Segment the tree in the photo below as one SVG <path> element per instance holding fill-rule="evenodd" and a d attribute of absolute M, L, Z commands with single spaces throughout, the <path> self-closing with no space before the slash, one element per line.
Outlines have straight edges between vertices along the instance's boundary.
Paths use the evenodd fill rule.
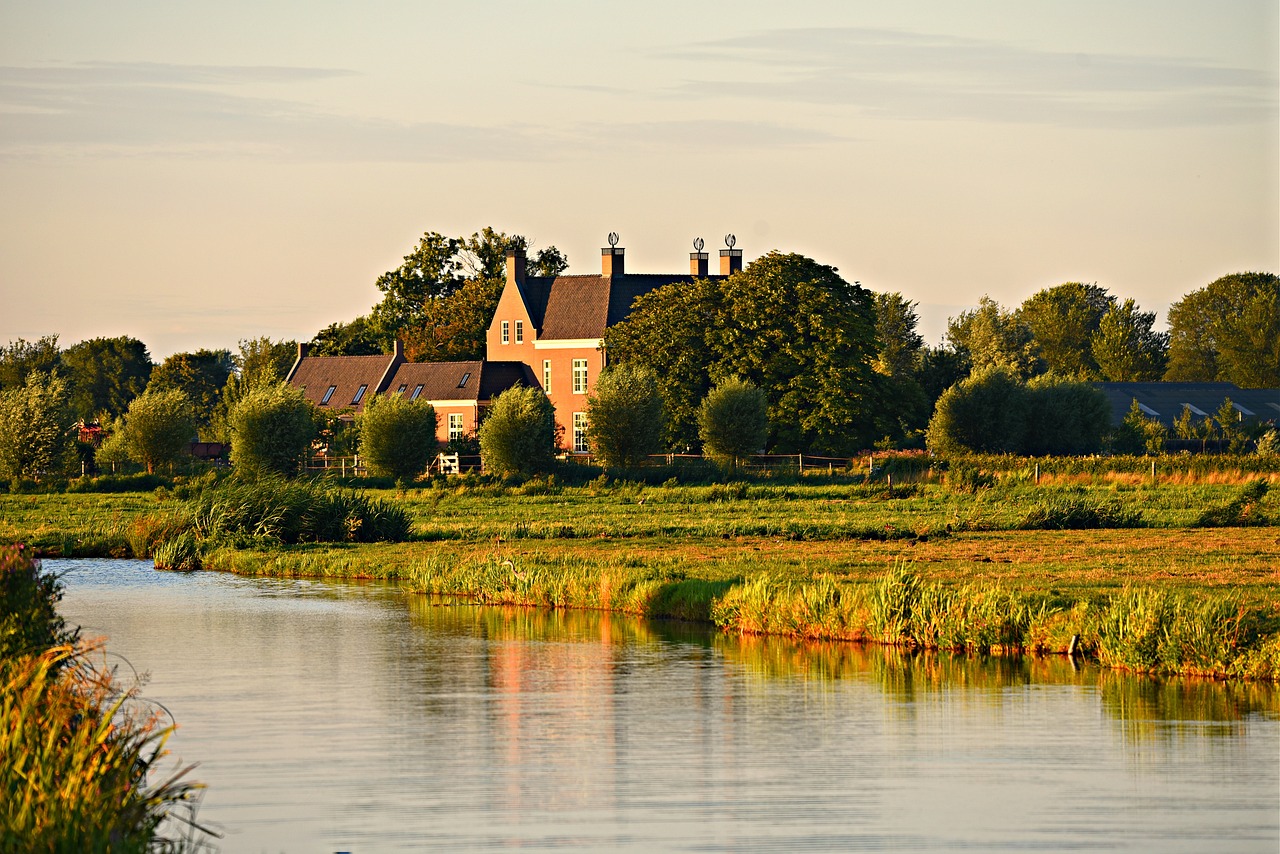
<path fill-rule="evenodd" d="M 1009 367 L 993 366 L 975 372 L 942 394 L 938 401 L 928 428 L 927 443 L 931 451 L 942 454 L 970 452 L 1015 453 L 1023 447 L 1027 428 L 1026 396 L 1017 376 Z"/>
<path fill-rule="evenodd" d="M 1113 304 L 1103 316 L 1091 342 L 1092 353 L 1103 380 L 1111 382 L 1132 382 L 1157 381 L 1164 374 L 1168 348 L 1169 334 L 1154 331 L 1155 313 L 1139 311 L 1134 299 L 1126 299 L 1123 304 Z"/>
<path fill-rule="evenodd" d="M 1269 273 L 1240 273 L 1222 277 L 1172 305 L 1168 315 L 1170 330 L 1168 367 L 1164 378 L 1169 381 L 1195 382 L 1226 381 L 1247 388 L 1280 387 L 1280 279 Z"/>
<path fill-rule="evenodd" d="M 483 464 L 487 470 L 500 474 L 525 475 L 550 469 L 554 459 L 555 428 L 554 407 L 541 389 L 516 386 L 502 392 L 493 402 L 478 432 Z"/>
<path fill-rule="evenodd" d="M 407 358 L 414 362 L 463 361 L 481 359 L 485 353 L 488 326 L 492 322 L 503 288 L 502 279 L 467 279 L 459 288 L 446 297 L 431 300 L 424 308 L 419 324 L 402 332 Z"/>
<path fill-rule="evenodd" d="M 66 382 L 56 375 L 32 370 L 25 376 L 23 385 L 0 390 L 0 475 L 15 481 L 21 479 L 39 480 L 45 476 L 61 474 L 68 469 L 73 455 L 70 428 L 73 421 L 67 403 L 68 391 Z"/>
<path fill-rule="evenodd" d="M 1090 383 L 1049 373 L 1034 378 L 1026 384 L 1027 431 L 1019 452 L 1030 455 L 1064 454 L 1073 455 L 1094 453 L 1101 449 L 1103 438 L 1111 429 L 1111 408 L 1103 392 Z"/>
<path fill-rule="evenodd" d="M 928 398 L 920 379 L 926 356 L 926 347 L 916 329 L 918 323 L 917 304 L 908 300 L 899 293 L 878 293 L 874 295 L 878 353 L 873 363 L 876 373 L 884 378 L 881 389 L 877 432 L 891 440 L 900 440 L 926 425 L 933 401 Z M 946 384 L 952 384 L 956 377 Z"/>
<path fill-rule="evenodd" d="M 1156 455 L 1162 452 L 1168 437 L 1168 431 L 1159 420 L 1146 415 L 1135 398 L 1126 416 L 1113 435 L 1112 446 L 1115 451 L 1123 453 Z"/>
<path fill-rule="evenodd" d="M 1103 317 L 1116 301 L 1105 289 L 1095 284 L 1071 282 L 1041 290 L 1026 300 L 1017 311 L 1017 319 L 1030 329 L 1037 357 L 1044 363 L 1048 370 L 1061 376 L 1082 379 L 1096 379 L 1099 375 L 1098 366 L 1093 357 L 1091 343 Z"/>
<path fill-rule="evenodd" d="M 298 474 L 304 456 L 317 432 L 314 408 L 300 390 L 283 383 L 252 388 L 235 406 L 229 414 L 231 441 L 231 460 L 238 470 L 250 477 L 272 474 L 278 474 L 290 477 Z"/>
<path fill-rule="evenodd" d="M 362 355 L 378 355 L 384 352 L 378 331 L 367 316 L 360 316 L 347 323 L 336 322 L 318 332 L 309 344 L 309 350 L 313 355 L 322 356 Z"/>
<path fill-rule="evenodd" d="M 96 338 L 79 342 L 62 353 L 62 362 L 70 386 L 70 404 L 73 414 L 81 420 L 90 421 L 104 415 L 109 418 L 119 417 L 127 411 L 130 402 L 146 389 L 153 367 L 148 350 L 143 341 L 127 336 Z"/>
<path fill-rule="evenodd" d="M 587 399 L 587 440 L 593 452 L 606 467 L 633 468 L 661 448 L 665 427 L 662 398 L 657 389 L 656 377 L 650 369 L 626 364 L 609 366 L 599 376 L 593 392 Z"/>
<path fill-rule="evenodd" d="M 285 380 L 297 357 L 298 351 L 297 342 L 290 340 L 272 341 L 269 337 L 264 336 L 254 339 L 240 339 L 238 353 L 232 356 L 233 369 L 235 374 L 242 378 L 247 379 L 253 384 L 274 384 Z"/>
<path fill-rule="evenodd" d="M 19 338 L 0 350 L 0 390 L 24 387 L 28 376 L 34 372 L 49 374 L 57 370 L 61 365 L 61 358 L 56 335 L 47 335 L 34 342 Z"/>
<path fill-rule="evenodd" d="M 173 354 L 153 370 L 147 388 L 159 391 L 174 389 L 182 391 L 190 401 L 197 428 L 203 432 L 213 423 L 223 387 L 235 366 L 230 351 L 225 349 L 217 350 L 200 349 L 194 352 Z"/>
<path fill-rule="evenodd" d="M 741 460 L 762 450 L 769 432 L 767 395 L 750 383 L 739 378 L 734 378 L 716 385 L 699 406 L 699 434 L 705 449 L 710 455 L 727 459 L 735 469 Z"/>
<path fill-rule="evenodd" d="M 393 477 L 401 485 L 424 473 L 438 451 L 437 433 L 437 418 L 434 408 L 426 400 L 412 400 L 399 394 L 389 395 L 375 395 L 366 405 L 360 417 L 359 451 L 367 466 L 376 474 Z"/>
<path fill-rule="evenodd" d="M 148 473 L 154 473 L 160 465 L 176 463 L 183 455 L 195 435 L 195 423 L 190 399 L 179 389 L 149 389 L 130 403 L 125 419 L 122 440 L 130 459 L 143 465 Z"/>
<path fill-rule="evenodd" d="M 1213 419 L 1224 441 L 1228 443 L 1228 448 L 1231 453 L 1240 453 L 1247 447 L 1250 438 L 1242 423 L 1242 414 L 1235 407 L 1230 398 L 1226 397 L 1221 405 L 1214 415 Z"/>
<path fill-rule="evenodd" d="M 1042 364 L 1035 354 L 1035 341 L 1030 327 L 1013 312 L 1004 309 L 995 301 L 984 295 L 977 308 L 964 312 L 949 321 L 946 340 L 970 366 L 971 372 L 981 372 L 993 368 L 1006 368 L 1019 378 L 1025 378 L 1041 372 Z"/>

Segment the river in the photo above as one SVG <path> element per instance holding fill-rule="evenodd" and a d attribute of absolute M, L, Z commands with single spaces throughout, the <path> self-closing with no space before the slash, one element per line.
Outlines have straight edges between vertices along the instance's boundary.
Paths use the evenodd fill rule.
<path fill-rule="evenodd" d="M 208 787 L 197 817 L 225 834 L 213 844 L 225 851 L 489 850 L 519 848 L 653 851 L 947 850 L 1280 851 L 1280 700 L 1274 687 L 1137 678 L 1055 659 L 977 660 L 948 656 L 903 656 L 892 650 L 728 637 L 699 627 L 590 613 L 488 608 L 406 594 L 394 586 L 252 579 L 216 573 L 160 574 L 147 561 L 48 560 L 67 586 L 61 612 L 88 636 L 101 635 L 121 673 L 150 672 L 144 693 L 169 709 L 180 726 L 169 747 Z"/>

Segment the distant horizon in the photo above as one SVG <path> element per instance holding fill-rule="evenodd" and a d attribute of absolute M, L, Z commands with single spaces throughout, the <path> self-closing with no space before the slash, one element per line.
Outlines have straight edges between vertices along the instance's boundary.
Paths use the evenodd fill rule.
<path fill-rule="evenodd" d="M 1165 319 L 1170 304 L 1227 273 L 1280 270 L 1280 10 L 1273 0 L 1238 0 L 1216 5 L 1131 0 L 887 4 L 652 1 L 642 9 L 566 0 L 536 6 L 499 0 L 487 7 L 378 1 L 309 11 L 272 1 L 205 8 L 69 1 L 56 6 L 8 4 L 0 15 L 0 180 L 8 203 L 0 211 L 0 342 L 57 333 L 63 343 L 127 333 L 145 342 L 158 360 L 175 352 L 233 347 L 240 338 L 310 339 L 320 328 L 364 314 L 377 302 L 376 276 L 399 265 L 424 231 L 468 235 L 486 226 L 561 248 L 575 272 L 593 272 L 608 232 L 620 232 L 633 271 L 681 271 L 698 235 L 713 249 L 732 231 L 748 260 L 774 249 L 805 254 L 875 291 L 898 292 L 919 305 L 921 335 L 936 347 L 948 319 L 988 295 L 1008 307 L 1063 281 L 1093 282 Z"/>

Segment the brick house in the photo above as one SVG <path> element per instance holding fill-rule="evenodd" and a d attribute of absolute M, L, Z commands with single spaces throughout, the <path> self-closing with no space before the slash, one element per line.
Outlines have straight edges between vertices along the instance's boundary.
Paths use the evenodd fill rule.
<path fill-rule="evenodd" d="M 636 298 L 665 285 L 708 277 L 708 252 L 691 252 L 689 274 L 626 274 L 624 249 L 613 245 L 602 249 L 602 267 L 600 275 L 564 275 L 553 277 L 533 277 L 525 275 L 526 259 L 523 250 L 508 250 L 506 260 L 506 283 L 486 339 L 487 360 L 519 362 L 528 368 L 555 406 L 557 423 L 571 452 L 586 453 L 586 399 L 608 360 L 602 341 L 607 328 L 627 317 Z M 720 250 L 720 275 L 712 278 L 727 276 L 742 269 L 742 250 L 732 248 Z"/>
<path fill-rule="evenodd" d="M 490 401 L 507 388 L 518 385 L 535 387 L 538 382 L 526 365 L 510 361 L 483 361 L 412 363 L 405 361 L 402 342 L 396 340 L 392 354 L 364 356 L 310 356 L 306 344 L 299 344 L 298 356 L 285 381 L 301 389 L 307 399 L 319 408 L 337 411 L 344 420 L 354 420 L 374 394 L 400 393 L 414 400 L 422 399 L 431 403 L 437 413 L 437 439 L 443 443 L 475 432 Z"/>

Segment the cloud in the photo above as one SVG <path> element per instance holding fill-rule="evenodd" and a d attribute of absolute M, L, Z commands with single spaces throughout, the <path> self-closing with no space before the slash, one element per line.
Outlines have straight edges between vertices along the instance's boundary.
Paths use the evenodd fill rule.
<path fill-rule="evenodd" d="M 343 69 L 189 66 L 148 63 L 124 64 L 89 63 L 46 67 L 0 67 L 0 156 L 28 158 L 70 153 L 115 156 L 150 155 L 205 157 L 248 157 L 329 162 L 521 162 L 566 159 L 602 148 L 636 146 L 771 148 L 830 141 L 828 134 L 764 122 L 586 122 L 561 128 L 516 122 L 490 126 L 448 122 L 406 122 L 333 114 L 300 100 L 262 97 L 264 86 L 321 82 L 353 74 Z"/>
<path fill-rule="evenodd" d="M 1277 77 L 1272 71 L 1218 66 L 1187 59 L 1034 50 L 983 40 L 876 29 L 835 28 L 777 30 L 691 45 L 664 55 L 716 68 L 714 78 L 684 82 L 675 93 L 686 96 L 751 98 L 760 100 L 848 106 L 898 119 L 967 120 L 1087 127 L 1158 127 L 1254 123 L 1275 119 Z"/>

